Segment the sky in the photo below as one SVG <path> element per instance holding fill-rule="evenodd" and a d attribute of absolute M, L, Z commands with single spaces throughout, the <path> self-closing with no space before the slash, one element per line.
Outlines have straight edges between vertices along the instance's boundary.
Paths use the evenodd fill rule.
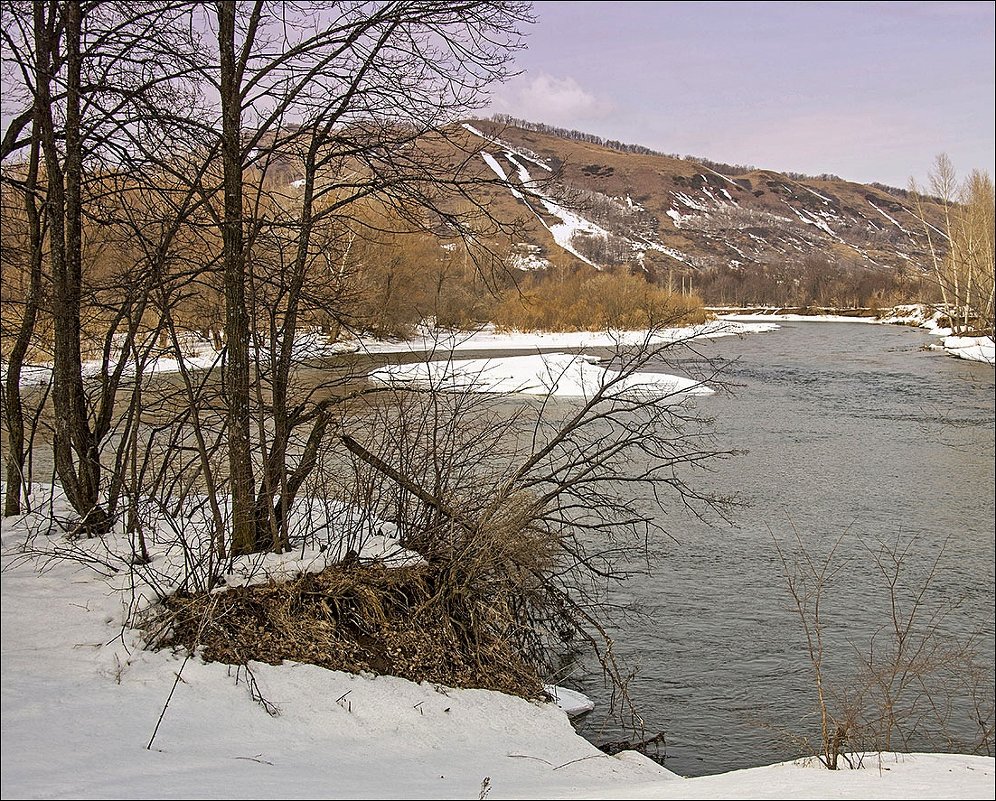
<path fill-rule="evenodd" d="M 812 174 L 833 173 L 848 179 L 906 187 L 911 177 L 923 183 L 937 155 L 947 153 L 961 176 L 976 168 L 994 174 L 994 123 L 995 119 L 994 2 L 535 2 L 536 24 L 528 27 L 527 48 L 515 57 L 520 74 L 494 90 L 490 111 L 579 130 L 672 153 L 698 155 L 717 161 Z"/>

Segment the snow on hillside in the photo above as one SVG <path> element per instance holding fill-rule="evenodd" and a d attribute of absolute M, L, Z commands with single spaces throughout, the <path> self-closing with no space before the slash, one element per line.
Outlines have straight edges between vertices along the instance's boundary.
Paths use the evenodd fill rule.
<path fill-rule="evenodd" d="M 537 154 L 531 153 L 522 148 L 517 148 L 497 137 L 488 136 L 477 128 L 469 123 L 463 123 L 462 127 L 472 134 L 488 142 L 496 145 L 505 150 L 510 150 L 520 157 L 549 172 L 553 171 L 551 167 L 544 162 Z"/>
<path fill-rule="evenodd" d="M 504 156 L 516 170 L 519 180 L 523 187 L 527 188 L 532 196 L 539 200 L 547 213 L 560 219 L 560 223 L 549 224 L 542 216 L 537 214 L 539 220 L 550 233 L 557 245 L 567 252 L 596 269 L 601 269 L 599 265 L 577 251 L 573 244 L 574 238 L 579 234 L 607 238 L 610 234 L 604 228 L 563 206 L 542 191 L 527 169 L 518 161 L 511 151 L 506 151 Z M 525 197 L 508 179 L 506 173 L 493 156 L 485 153 L 481 155 L 506 185 L 514 197 L 523 201 L 532 209 Z"/>

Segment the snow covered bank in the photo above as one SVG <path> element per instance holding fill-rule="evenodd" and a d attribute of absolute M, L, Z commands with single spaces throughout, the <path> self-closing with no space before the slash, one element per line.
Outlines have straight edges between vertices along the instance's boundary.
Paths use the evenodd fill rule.
<path fill-rule="evenodd" d="M 726 321 L 745 323 L 758 323 L 762 321 L 785 322 L 827 322 L 866 323 L 877 324 L 883 322 L 877 317 L 863 317 L 827 314 L 815 315 L 806 315 L 794 313 L 755 313 L 741 314 L 733 313 L 720 315 L 719 319 Z"/>
<path fill-rule="evenodd" d="M 221 365 L 221 354 L 208 339 L 193 331 L 184 331 L 179 334 L 180 359 L 172 348 L 164 347 L 152 349 L 144 363 L 143 370 L 144 375 L 180 372 L 181 363 L 187 370 L 206 370 Z M 293 345 L 293 359 L 301 361 L 357 351 L 359 345 L 354 342 L 331 342 L 329 337 L 317 331 L 299 331 Z M 45 385 L 51 380 L 52 366 L 50 362 L 22 366 L 21 385 Z M 85 378 L 99 377 L 105 370 L 101 359 L 89 359 L 82 362 L 82 372 Z M 112 356 L 107 367 L 113 371 L 122 355 L 119 351 Z M 135 363 L 130 359 L 124 370 L 126 375 L 135 375 Z M 5 362 L 0 367 L 0 374 L 6 375 L 7 366 Z M 261 348 L 257 357 L 262 360 L 268 358 Z"/>
<path fill-rule="evenodd" d="M 476 798 L 485 782 L 495 796 L 569 794 L 670 777 L 669 773 L 640 756 L 607 757 L 573 732 L 566 715 L 553 703 L 539 704 L 489 691 L 459 690 L 387 677 L 357 676 L 301 664 L 251 664 L 252 673 L 175 654 L 142 650 L 140 634 L 123 626 L 131 603 L 136 602 L 127 574 L 100 575 L 75 560 L 40 561 L 22 557 L 17 549 L 36 517 L 3 520 L 2 629 L 2 791 L 4 797 L 340 797 Z M 66 544 L 39 534 L 34 546 L 47 549 Z"/>
<path fill-rule="evenodd" d="M 517 393 L 546 396 L 591 398 L 605 386 L 609 396 L 633 395 L 664 397 L 675 395 L 712 395 L 715 391 L 696 380 L 666 374 L 645 372 L 623 375 L 601 367 L 596 357 L 558 353 L 526 356 L 483 359 L 434 361 L 401 365 L 388 365 L 372 372 L 369 377 L 372 382 L 392 386 L 407 386 L 453 392 L 464 391 L 483 393 Z"/>
<path fill-rule="evenodd" d="M 980 799 L 993 797 L 995 772 L 993 758 L 945 754 L 869 754 L 861 769 L 828 771 L 814 759 L 796 761 L 667 783 L 658 782 L 623 787 L 617 792 L 596 791 L 578 794 L 578 798 L 656 799 L 893 799 L 904 801 L 911 799 Z"/>
<path fill-rule="evenodd" d="M 609 382 L 616 382 L 609 393 L 615 395 L 637 393 L 657 396 L 714 394 L 714 390 L 692 379 L 659 373 L 642 372 L 620 378 L 619 374 L 601 367 L 596 357 L 558 353 L 537 354 L 527 356 L 458 360 L 445 358 L 404 365 L 388 365 L 371 372 L 370 380 L 384 385 L 430 387 L 446 391 L 469 391 L 489 393 L 519 393 L 568 397 L 590 397 Z M 360 348 L 367 353 L 410 352 L 446 356 L 460 352 L 498 350 L 529 350 L 644 347 L 660 348 L 666 345 L 776 330 L 780 326 L 771 322 L 745 322 L 716 320 L 701 325 L 669 328 L 652 331 L 550 332 L 497 332 L 491 325 L 475 332 L 426 332 L 410 340 L 390 343 L 364 340 Z"/>
<path fill-rule="evenodd" d="M 368 353 L 393 353 L 397 352 L 440 353 L 480 350 L 537 350 L 628 347 L 644 344 L 654 346 L 703 339 L 712 339 L 773 331 L 780 327 L 773 321 L 747 322 L 716 320 L 701 325 L 678 327 L 650 331 L 498 332 L 490 325 L 473 332 L 423 332 L 408 340 L 391 341 L 364 339 L 359 341 L 359 349 Z"/>
<path fill-rule="evenodd" d="M 300 361 L 316 360 L 345 353 L 361 352 L 371 354 L 402 353 L 445 353 L 451 351 L 569 349 L 628 346 L 643 344 L 654 345 L 704 338 L 709 339 L 775 330 L 779 327 L 771 322 L 744 323 L 728 321 L 712 321 L 702 325 L 662 329 L 658 331 L 592 332 L 496 332 L 491 324 L 476 331 L 462 332 L 425 330 L 408 340 L 386 340 L 367 337 L 334 342 L 318 331 L 303 331 L 295 338 L 294 359 Z M 220 355 L 208 340 L 193 332 L 186 332 L 182 337 L 183 365 L 190 370 L 208 369 L 219 364 Z M 175 353 L 164 351 L 150 359 L 144 369 L 145 374 L 174 373 L 181 369 Z M 22 369 L 21 385 L 44 385 L 51 380 L 51 364 L 25 365 Z M 98 377 L 103 369 L 101 361 L 91 360 L 83 363 L 84 376 Z M 6 375 L 6 364 L 1 364 L 0 374 Z M 129 365 L 128 371 L 134 374 L 134 368 Z"/>
<path fill-rule="evenodd" d="M 4 797 L 52 798 L 221 797 L 280 798 L 474 798 L 488 790 L 488 797 L 695 798 L 898 798 L 991 797 L 996 769 L 991 758 L 931 755 L 869 758 L 865 770 L 830 772 L 814 764 L 787 764 L 686 780 L 631 752 L 609 757 L 575 734 L 565 714 L 552 703 L 540 704 L 488 691 L 452 689 L 393 678 L 351 675 L 302 664 L 250 664 L 251 672 L 174 653 L 143 651 L 140 634 L 124 625 L 132 603 L 142 603 L 142 591 L 125 571 L 102 576 L 76 559 L 27 558 L 19 548 L 41 517 L 27 516 L 2 521 L 2 774 L 0 788 Z M 68 545 L 56 536 L 35 532 L 34 547 L 48 551 Z M 78 542 L 79 555 L 104 553 L 98 540 Z"/>
<path fill-rule="evenodd" d="M 985 363 L 991 366 L 996 365 L 996 343 L 992 337 L 968 337 L 946 336 L 943 345 L 944 350 L 950 354 L 963 359 Z"/>

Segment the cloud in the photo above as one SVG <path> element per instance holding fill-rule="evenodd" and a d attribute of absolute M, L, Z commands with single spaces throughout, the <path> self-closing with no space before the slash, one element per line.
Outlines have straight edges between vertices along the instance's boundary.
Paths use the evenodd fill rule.
<path fill-rule="evenodd" d="M 573 126 L 584 120 L 595 120 L 607 117 L 614 110 L 612 103 L 583 89 L 574 78 L 568 76 L 561 78 L 542 72 L 534 75 L 523 75 L 513 79 L 495 91 L 491 106 L 493 111 L 531 120 L 566 126 Z"/>

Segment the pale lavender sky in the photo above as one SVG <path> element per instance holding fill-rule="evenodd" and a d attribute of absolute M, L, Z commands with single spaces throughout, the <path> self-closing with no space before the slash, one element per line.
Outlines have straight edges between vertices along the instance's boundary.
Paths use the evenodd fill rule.
<path fill-rule="evenodd" d="M 524 73 L 495 91 L 491 110 L 580 130 L 673 153 L 698 155 L 721 161 L 815 174 L 831 172 L 854 181 L 878 181 L 905 188 L 911 175 L 922 182 L 938 153 L 947 152 L 961 176 L 976 167 L 994 174 L 994 7 L 991 2 L 539 2 L 534 7 L 539 22 L 528 30 L 527 50 L 518 54 L 516 64 Z"/>

